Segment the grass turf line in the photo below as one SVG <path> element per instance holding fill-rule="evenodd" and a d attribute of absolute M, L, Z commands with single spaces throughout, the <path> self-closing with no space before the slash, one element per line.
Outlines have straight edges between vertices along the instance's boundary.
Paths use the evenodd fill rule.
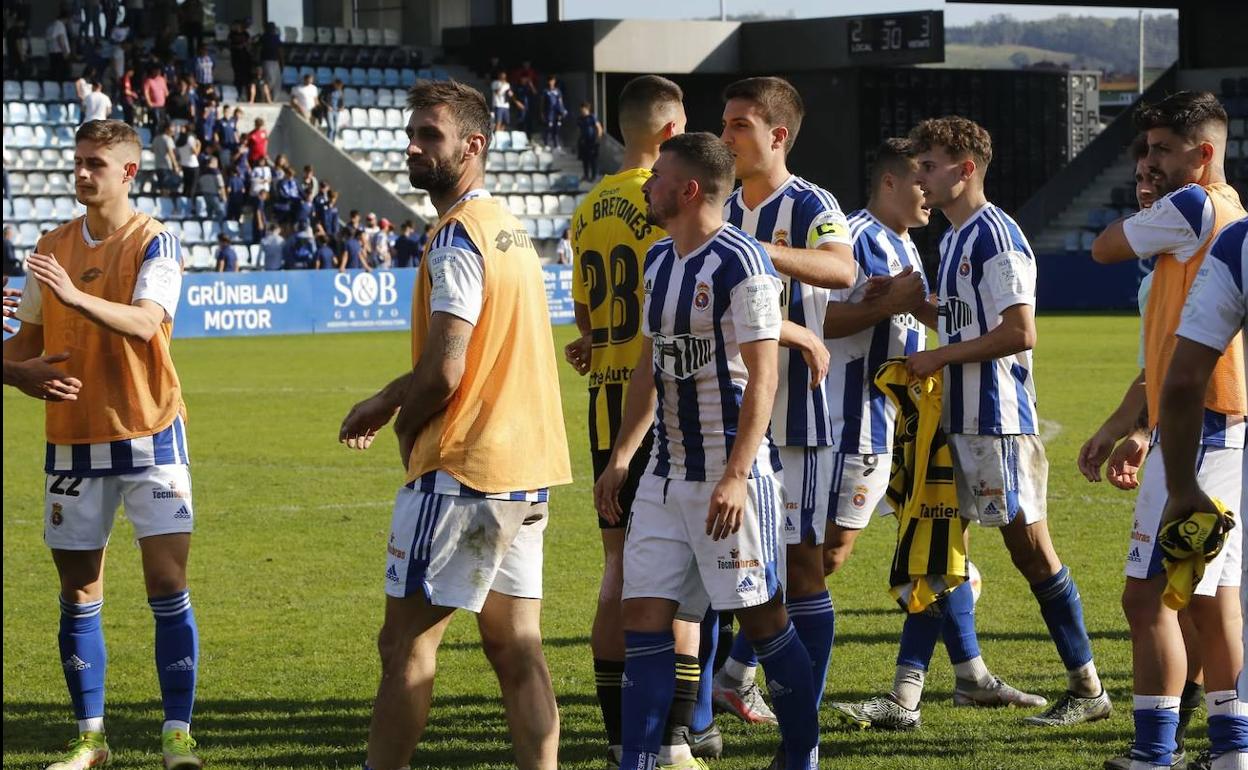
<path fill-rule="evenodd" d="M 374 642 L 381 615 L 385 548 L 391 501 L 402 479 L 393 434 L 387 430 L 367 453 L 352 453 L 335 443 L 339 424 L 350 405 L 403 371 L 410 355 L 406 333 L 176 341 L 173 351 L 185 388 L 197 523 L 189 580 L 202 637 L 201 672 L 194 731 L 212 768 L 359 768 L 378 672 Z M 1130 735 L 1130 667 L 1128 633 L 1118 603 L 1134 496 L 1084 481 L 1074 468 L 1075 453 L 1134 377 L 1137 320 L 1124 316 L 1041 316 L 1036 356 L 1040 415 L 1062 427 L 1048 445 L 1050 524 L 1059 553 L 1079 583 L 1099 669 L 1118 708 L 1112 720 L 1061 731 L 1023 728 L 1021 711 L 953 708 L 953 674 L 943 649 L 937 649 L 924 702 L 922 731 L 909 735 L 840 732 L 824 713 L 821 767 L 897 769 L 1088 768 L 1121 749 Z M 3 763 L 6 768 L 41 767 L 74 731 L 56 650 L 56 576 L 41 539 L 42 426 L 40 405 L 7 387 L 4 392 L 3 565 Z M 544 635 L 562 718 L 561 768 L 601 768 L 603 741 L 587 641 L 602 558 L 591 501 L 584 384 L 561 359 L 560 368 L 576 484 L 554 490 L 546 547 Z M 104 626 L 109 648 L 107 723 L 117 769 L 157 767 L 161 714 L 151 650 L 153 620 L 144 599 L 133 532 L 120 515 L 107 568 Z M 412 768 L 504 768 L 514 766 L 496 683 L 480 650 L 472 617 L 462 612 L 452 624 L 442 650 L 433 713 Z M 890 685 L 901 618 L 885 591 L 894 525 L 888 518 L 868 527 L 844 571 L 829 582 L 839 621 L 826 698 L 840 700 L 876 694 Z M 978 614 L 983 652 L 990 667 L 1010 683 L 1055 699 L 1065 686 L 1061 666 L 1030 592 L 993 532 L 976 529 L 971 550 L 986 579 Z M 715 768 L 742 770 L 768 764 L 778 736 L 774 728 L 748 728 L 721 714 L 727 755 Z M 1205 746 L 1203 719 L 1198 717 L 1189 749 Z M 570 326 L 554 332 L 559 348 L 574 334 Z"/>

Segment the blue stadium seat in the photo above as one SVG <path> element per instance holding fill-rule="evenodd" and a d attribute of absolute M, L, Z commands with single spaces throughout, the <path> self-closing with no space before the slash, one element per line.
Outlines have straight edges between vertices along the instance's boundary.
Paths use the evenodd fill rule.
<path fill-rule="evenodd" d="M 11 104 L 6 103 L 5 106 L 7 113 L 5 120 L 5 124 L 24 124 L 29 122 L 29 111 L 26 104 L 19 102 L 15 102 Z"/>
<path fill-rule="evenodd" d="M 12 198 L 12 212 L 11 216 L 16 220 L 27 220 L 31 218 L 33 210 L 31 203 L 31 198 L 22 196 Z"/>
<path fill-rule="evenodd" d="M 73 147 L 75 144 L 74 133 L 74 129 L 69 126 L 62 125 L 55 127 L 54 132 L 55 138 L 55 146 L 68 147 Z"/>
<path fill-rule="evenodd" d="M 20 81 L 3 80 L 3 98 L 6 103 L 18 100 L 22 98 L 22 89 Z"/>
<path fill-rule="evenodd" d="M 38 101 L 42 99 L 42 90 L 40 84 L 34 81 L 22 81 L 22 91 L 21 98 L 27 102 L 34 101 Z"/>
<path fill-rule="evenodd" d="M 162 196 L 156 199 L 157 203 L 157 218 L 163 221 L 175 218 L 175 209 L 172 198 L 166 196 Z"/>
<path fill-rule="evenodd" d="M 293 65 L 287 65 L 283 67 L 281 75 L 281 81 L 283 86 L 288 87 L 294 86 L 298 81 L 298 70 Z"/>
<path fill-rule="evenodd" d="M 65 221 L 74 218 L 74 199 L 65 195 L 61 195 L 53 199 L 53 217 L 58 220 Z"/>
<path fill-rule="evenodd" d="M 193 244 L 203 242 L 204 236 L 200 221 L 189 219 L 182 222 L 182 238 L 185 242 Z"/>
<path fill-rule="evenodd" d="M 382 70 L 378 68 L 370 68 L 366 69 L 368 85 L 372 87 L 381 87 L 384 83 L 384 76 Z"/>
<path fill-rule="evenodd" d="M 11 199 L 5 196 L 2 200 L 3 204 L 2 208 L 3 210 L 3 219 L 8 220 L 13 218 L 13 212 Z"/>
<path fill-rule="evenodd" d="M 433 71 L 428 68 L 421 68 L 415 72 L 416 79 L 423 80 L 433 80 Z"/>
<path fill-rule="evenodd" d="M 62 83 L 55 81 L 44 81 L 42 85 L 43 101 L 59 101 L 62 97 Z M 68 84 L 73 89 L 73 83 Z M 77 95 L 75 90 L 73 95 Z"/>
<path fill-rule="evenodd" d="M 347 68 L 341 66 L 333 67 L 333 78 L 341 80 L 345 84 L 349 85 L 351 77 L 350 72 Z"/>
<path fill-rule="evenodd" d="M 366 87 L 359 90 L 360 106 L 366 108 L 376 106 L 377 102 L 377 95 L 375 89 Z"/>
<path fill-rule="evenodd" d="M 316 67 L 315 75 L 315 79 L 318 85 L 322 87 L 328 86 L 332 82 L 333 76 L 333 72 L 331 68 L 324 66 Z"/>
<path fill-rule="evenodd" d="M 400 84 L 402 88 L 407 88 L 414 84 L 418 77 L 417 72 L 411 68 L 405 68 L 400 71 Z"/>
<path fill-rule="evenodd" d="M 400 74 L 399 70 L 392 68 L 386 68 L 383 72 L 383 84 L 388 87 L 396 87 L 400 85 Z"/>
<path fill-rule="evenodd" d="M 376 104 L 380 107 L 384 107 L 389 108 L 397 105 L 394 98 L 394 90 L 387 88 L 382 88 L 377 91 L 377 99 Z"/>
<path fill-rule="evenodd" d="M 219 86 L 222 100 L 224 104 L 233 104 L 239 101 L 239 96 L 237 88 L 232 84 L 223 84 Z"/>
<path fill-rule="evenodd" d="M 350 84 L 354 86 L 361 87 L 368 85 L 368 79 L 367 72 L 365 69 L 358 67 L 353 67 L 350 71 Z"/>
<path fill-rule="evenodd" d="M 353 150 L 360 147 L 359 133 L 356 129 L 346 128 L 341 131 L 341 136 L 343 147 L 348 150 Z"/>
<path fill-rule="evenodd" d="M 79 103 L 75 82 L 67 81 L 61 84 L 61 92 L 60 99 L 66 102 L 75 103 Z"/>
<path fill-rule="evenodd" d="M 37 244 L 40 234 L 39 227 L 32 222 L 23 222 L 18 229 L 18 238 L 17 243 L 22 246 L 33 247 Z"/>

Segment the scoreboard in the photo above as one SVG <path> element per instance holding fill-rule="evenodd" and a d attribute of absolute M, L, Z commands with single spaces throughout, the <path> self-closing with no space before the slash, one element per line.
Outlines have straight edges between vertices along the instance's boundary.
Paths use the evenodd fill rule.
<path fill-rule="evenodd" d="M 913 51 L 927 51 L 934 47 L 933 25 L 941 23 L 940 13 L 932 12 L 920 12 L 911 14 L 866 16 L 848 20 L 848 54 L 852 60 L 860 56 L 866 55 Z"/>
<path fill-rule="evenodd" d="M 836 69 L 867 66 L 896 66 L 940 62 L 944 60 L 944 39 L 943 12 L 937 9 L 913 12 L 842 17 L 751 22 L 742 26 L 742 72 L 802 71 Z"/>

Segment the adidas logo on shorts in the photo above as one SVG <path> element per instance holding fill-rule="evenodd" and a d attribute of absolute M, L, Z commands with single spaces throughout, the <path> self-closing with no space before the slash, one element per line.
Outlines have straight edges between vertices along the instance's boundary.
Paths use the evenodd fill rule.
<path fill-rule="evenodd" d="M 1128 561 L 1139 563 L 1142 559 L 1138 546 L 1133 547 L 1128 556 Z"/>
<path fill-rule="evenodd" d="M 397 571 L 394 565 L 391 565 L 386 572 L 386 577 L 388 581 L 395 582 L 399 582 L 399 578 L 397 574 Z"/>
<path fill-rule="evenodd" d="M 177 519 L 192 519 L 191 513 L 190 513 L 185 506 L 181 506 L 172 518 Z"/>
<path fill-rule="evenodd" d="M 189 655 L 168 665 L 163 669 L 166 671 L 185 672 L 187 671 L 195 671 L 195 662 Z"/>
<path fill-rule="evenodd" d="M 745 593 L 755 589 L 756 585 L 750 576 L 747 575 L 741 580 L 736 589 L 738 593 Z"/>
<path fill-rule="evenodd" d="M 83 671 L 92 667 L 91 664 L 84 661 L 76 655 L 72 655 L 63 662 L 63 668 L 67 671 Z"/>

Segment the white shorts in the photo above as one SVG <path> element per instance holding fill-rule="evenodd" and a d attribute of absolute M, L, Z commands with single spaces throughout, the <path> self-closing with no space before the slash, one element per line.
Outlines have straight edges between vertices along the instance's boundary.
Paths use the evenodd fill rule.
<path fill-rule="evenodd" d="M 876 506 L 883 497 L 888 484 L 891 461 L 890 455 L 842 454 L 832 447 L 779 447 L 784 474 L 786 504 L 784 522 L 785 541 L 789 546 L 812 541 L 816 545 L 824 544 L 827 521 L 849 529 L 863 529 Z"/>
<path fill-rule="evenodd" d="M 1024 524 L 1029 525 L 1045 519 L 1047 514 L 1047 485 L 1048 463 L 1043 445 L 1038 436 L 1029 434 L 995 436 L 991 435 L 953 434 L 948 436 L 954 467 L 961 516 L 985 526 L 1003 527 L 1022 514 Z"/>
<path fill-rule="evenodd" d="M 1127 577 L 1147 579 L 1164 572 L 1161 550 L 1155 547 L 1164 508 L 1168 498 L 1162 453 L 1160 444 L 1153 444 L 1146 458 L 1146 469 L 1140 486 L 1124 572 Z M 1197 481 L 1203 491 L 1228 503 L 1239 498 L 1241 491 L 1243 450 L 1201 446 L 1197 459 Z M 1231 532 L 1219 554 L 1206 564 L 1205 572 L 1194 593 L 1203 596 L 1213 596 L 1219 587 L 1239 586 L 1241 582 L 1242 533 Z M 1236 511 L 1236 525 L 1242 528 L 1242 519 Z"/>
<path fill-rule="evenodd" d="M 520 598 L 542 598 L 543 537 L 549 515 L 546 502 L 509 501 L 428 493 L 404 486 L 398 491 L 387 549 L 385 594 L 402 599 L 420 590 L 430 604 L 480 612 L 490 590 Z"/>
<path fill-rule="evenodd" d="M 858 530 L 864 529 L 874 514 L 886 515 L 892 512 L 885 498 L 891 473 L 891 454 L 850 454 L 838 453 L 833 456 L 833 468 L 830 474 L 830 506 L 827 518 L 834 524 L 845 529 Z"/>
<path fill-rule="evenodd" d="M 786 565 L 781 513 L 784 509 L 783 481 L 778 475 L 747 479 L 747 505 L 740 530 L 716 542 L 705 532 L 710 499 L 717 481 L 698 482 L 667 479 L 647 473 L 639 483 L 626 536 L 623 567 L 623 599 L 662 598 L 678 602 L 678 617 L 700 622 L 709 605 L 717 610 L 736 610 L 764 604 L 783 591 Z"/>
<path fill-rule="evenodd" d="M 185 464 L 153 466 L 120 475 L 77 477 L 67 474 L 48 474 L 45 481 L 44 541 L 51 549 L 84 551 L 102 549 L 108 544 L 118 506 L 124 505 L 125 515 L 133 524 L 136 540 L 158 535 L 192 532 L 193 512 L 189 467 Z"/>

